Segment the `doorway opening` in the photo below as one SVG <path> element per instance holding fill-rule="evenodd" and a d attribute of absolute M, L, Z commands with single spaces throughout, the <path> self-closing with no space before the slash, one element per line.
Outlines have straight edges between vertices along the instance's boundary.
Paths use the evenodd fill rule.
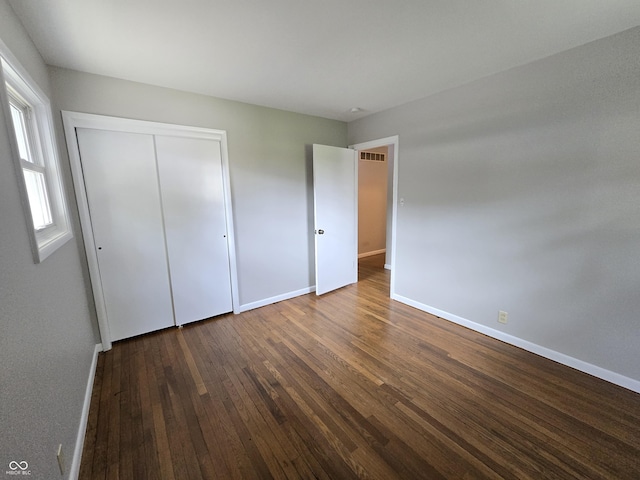
<path fill-rule="evenodd" d="M 383 269 L 391 270 L 391 284 L 393 284 L 393 266 L 395 231 L 395 191 L 397 168 L 398 137 L 396 136 L 353 145 L 350 147 L 357 150 L 358 166 L 358 255 L 359 273 L 359 279 L 373 269 Z"/>
<path fill-rule="evenodd" d="M 385 145 L 380 147 L 357 151 L 358 168 L 358 281 L 366 278 L 373 272 L 382 269 L 388 264 L 386 260 L 387 220 L 389 216 L 387 211 L 388 201 L 388 180 L 389 176 L 388 167 L 389 147 Z"/>

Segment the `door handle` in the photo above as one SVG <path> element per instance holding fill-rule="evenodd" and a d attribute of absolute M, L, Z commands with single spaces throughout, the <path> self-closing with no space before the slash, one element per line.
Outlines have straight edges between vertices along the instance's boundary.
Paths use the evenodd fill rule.
<path fill-rule="evenodd" d="M 320 235 L 324 234 L 325 233 L 324 230 L 320 229 L 321 230 L 317 230 L 316 233 Z"/>

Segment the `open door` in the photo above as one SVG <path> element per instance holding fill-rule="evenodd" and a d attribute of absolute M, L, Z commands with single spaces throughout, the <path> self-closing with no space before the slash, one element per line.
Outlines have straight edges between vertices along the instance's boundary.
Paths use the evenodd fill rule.
<path fill-rule="evenodd" d="M 357 282 L 357 158 L 355 150 L 321 145 L 313 145 L 314 214 L 316 294 L 320 295 L 344 286 Z"/>

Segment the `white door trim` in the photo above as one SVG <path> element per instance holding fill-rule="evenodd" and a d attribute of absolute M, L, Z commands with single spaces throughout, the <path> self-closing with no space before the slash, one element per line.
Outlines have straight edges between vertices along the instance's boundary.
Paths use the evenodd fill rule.
<path fill-rule="evenodd" d="M 349 145 L 349 147 L 358 151 L 393 145 L 394 149 L 394 155 L 393 176 L 392 183 L 393 187 L 392 196 L 392 214 L 391 237 L 391 268 L 390 291 L 390 296 L 395 295 L 396 249 L 396 233 L 398 201 L 397 196 L 398 176 L 399 154 L 399 136 L 396 135 L 380 139 Z"/>
<path fill-rule="evenodd" d="M 208 139 L 220 142 L 221 148 L 225 208 L 230 266 L 233 309 L 236 314 L 239 307 L 237 268 L 230 185 L 229 163 L 226 131 L 204 128 L 169 124 L 66 111 L 62 111 L 64 130 L 69 153 L 71 170 L 84 240 L 84 244 L 96 308 L 103 351 L 111 350 L 111 337 L 107 320 L 105 301 L 102 290 L 92 226 L 82 170 L 80 154 L 76 134 L 76 128 L 85 128 L 134 133 Z"/>

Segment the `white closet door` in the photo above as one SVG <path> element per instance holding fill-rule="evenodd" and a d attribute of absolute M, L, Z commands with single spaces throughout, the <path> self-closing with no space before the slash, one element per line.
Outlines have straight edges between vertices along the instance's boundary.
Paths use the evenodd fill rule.
<path fill-rule="evenodd" d="M 232 302 L 229 257 L 227 238 L 220 143 L 216 140 L 163 136 L 156 136 L 157 159 L 161 190 L 176 324 L 180 325 L 232 311 Z"/>
<path fill-rule="evenodd" d="M 94 237 L 99 269 L 111 340 L 123 339 L 174 325 L 159 193 L 153 136 L 102 130 L 77 128 L 77 136 Z"/>

